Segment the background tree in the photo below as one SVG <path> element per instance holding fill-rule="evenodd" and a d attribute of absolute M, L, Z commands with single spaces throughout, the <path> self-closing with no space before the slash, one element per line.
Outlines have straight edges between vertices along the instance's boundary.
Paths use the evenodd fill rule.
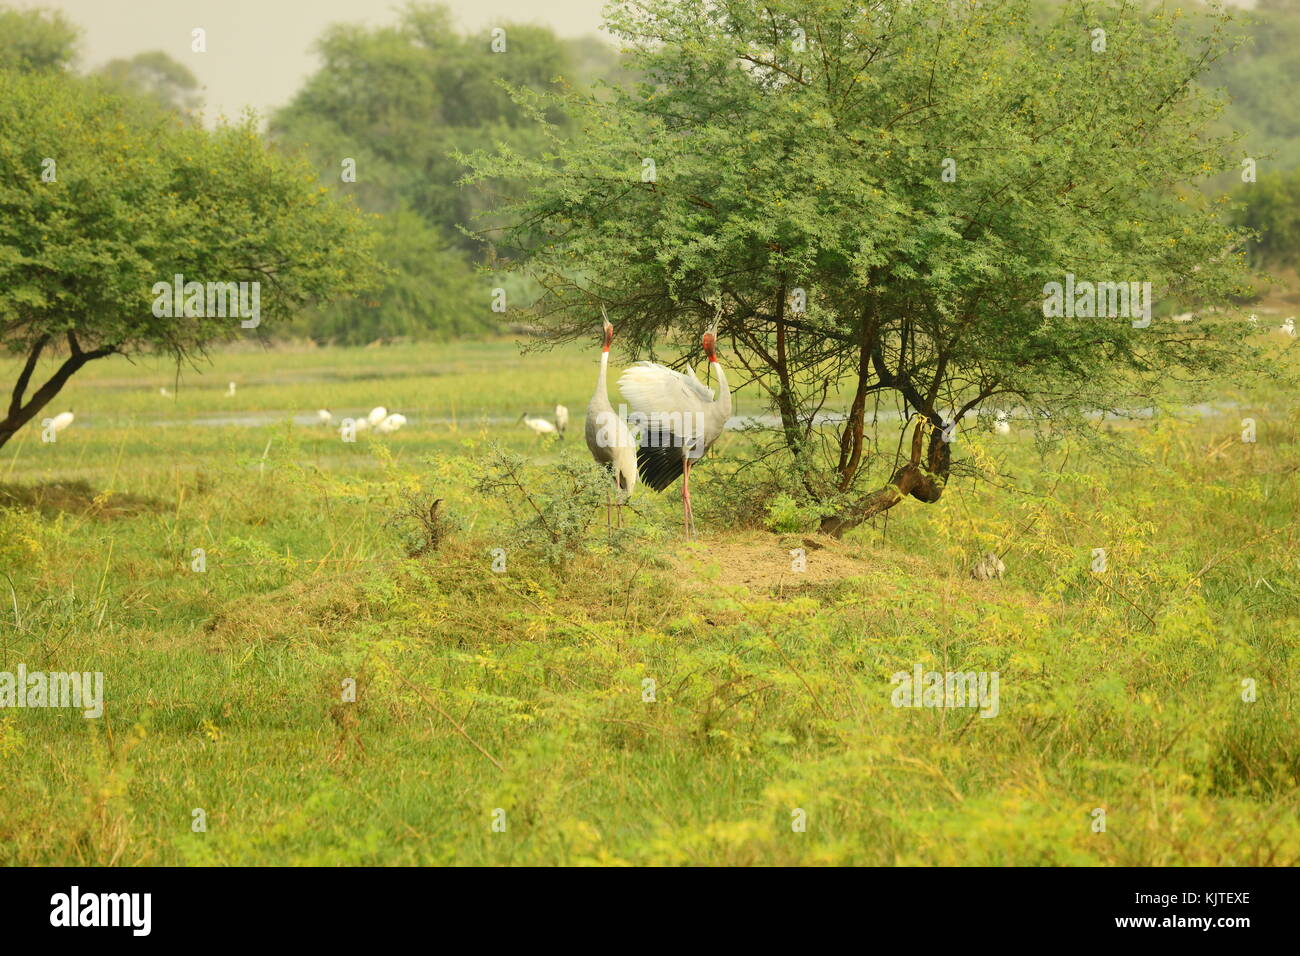
<path fill-rule="evenodd" d="M 0 69 L 27 71 L 63 71 L 69 69 L 75 59 L 79 30 L 58 11 L 18 10 L 0 8 Z"/>
<path fill-rule="evenodd" d="M 1251 258 L 1261 266 L 1300 268 L 1300 167 L 1283 172 L 1262 174 L 1257 182 L 1241 185 L 1235 196 L 1242 201 L 1238 217 L 1243 226 L 1257 232 L 1259 238 L 1250 248 Z"/>
<path fill-rule="evenodd" d="M 158 108 L 174 112 L 186 117 L 202 105 L 198 80 L 187 67 L 162 51 L 149 51 L 127 58 L 114 59 L 95 72 L 106 81 L 156 104 Z"/>
<path fill-rule="evenodd" d="M 1219 58 L 1207 71 L 1202 81 L 1207 88 L 1224 90 L 1231 104 L 1213 128 L 1219 131 L 1237 130 L 1242 134 L 1242 155 L 1261 159 L 1261 169 L 1272 172 L 1300 166 L 1300 111 L 1293 107 L 1300 95 L 1300 4 L 1295 0 L 1259 0 L 1251 10 L 1242 15 L 1240 33 L 1245 41 L 1232 56 Z M 1240 184 L 1240 176 L 1230 175 L 1211 181 L 1222 188 Z"/>
<path fill-rule="evenodd" d="M 330 197 L 307 164 L 268 149 L 251 122 L 204 131 L 155 112 L 147 123 L 133 101 L 67 75 L 0 72 L 0 289 L 0 343 L 25 359 L 0 424 L 0 447 L 42 410 L 75 372 L 91 360 L 115 353 L 161 351 L 182 360 L 200 354 L 209 344 L 240 333 L 240 319 L 197 316 L 156 317 L 152 286 L 181 273 L 187 282 L 261 282 L 261 312 L 265 323 L 289 317 L 305 305 L 360 289 L 375 277 L 374 239 L 356 210 Z M 58 362 L 42 384 L 35 377 L 43 355 Z"/>
<path fill-rule="evenodd" d="M 536 91 L 551 90 L 579 69 L 568 45 L 545 27 L 504 23 L 506 51 L 493 52 L 488 30 L 459 34 L 445 7 L 413 2 L 401 10 L 396 25 L 374 28 L 351 25 L 332 26 L 318 42 L 322 66 L 271 123 L 271 134 L 283 143 L 304 144 L 325 183 L 355 196 L 362 209 L 379 214 L 386 258 L 397 270 L 365 316 L 356 315 L 356 303 L 304 317 L 303 325 L 318 337 L 344 342 L 368 342 L 381 335 L 457 335 L 494 330 L 500 316 L 490 311 L 490 289 L 500 281 L 473 275 L 477 267 L 491 264 L 481 245 L 464 235 L 463 227 L 488 207 L 486 192 L 457 185 L 464 170 L 454 154 L 502 144 L 532 156 L 547 142 L 526 107 L 509 94 L 507 86 Z M 585 42 L 577 47 L 583 71 L 612 67 L 617 55 L 605 44 Z M 554 129 L 565 130 L 569 124 L 557 105 L 545 116 Z M 341 182 L 342 161 L 355 160 L 356 182 Z"/>
<path fill-rule="evenodd" d="M 721 301 L 724 337 L 780 418 L 778 435 L 827 531 L 837 534 L 908 497 L 931 503 L 940 497 L 952 464 L 943 428 L 991 401 L 1061 429 L 1089 432 L 1090 413 L 1149 405 L 1175 381 L 1187 387 L 1258 365 L 1239 325 L 1222 319 L 1134 328 L 1129 318 L 1044 318 L 1044 285 L 1070 273 L 1094 281 L 1150 281 L 1155 293 L 1220 302 L 1242 279 L 1241 236 L 1224 219 L 1225 208 L 1186 186 L 1237 161 L 1206 129 L 1218 108 L 1194 83 L 1227 47 L 1225 15 L 1206 16 L 1194 42 L 1184 41 L 1176 13 L 1118 3 L 1070 4 L 1036 21 L 1027 1 L 777 0 L 760 5 L 724 0 L 648 0 L 611 7 L 606 14 L 646 82 L 602 96 L 567 94 L 559 107 L 534 94 L 520 93 L 540 120 L 558 108 L 574 119 L 579 135 L 550 127 L 550 152 L 539 161 L 506 150 L 474 156 L 472 180 L 510 176 L 527 188 L 501 210 L 511 218 L 501 241 L 522 251 L 512 266 L 534 277 L 547 290 L 538 307 L 558 339 L 591 334 L 602 301 L 617 318 L 621 339 L 641 346 L 694 340 Z M 918 423 L 897 469 L 892 444 L 879 454 L 869 423 L 881 402 Z M 847 406 L 833 423 L 817 416 L 843 390 Z"/>

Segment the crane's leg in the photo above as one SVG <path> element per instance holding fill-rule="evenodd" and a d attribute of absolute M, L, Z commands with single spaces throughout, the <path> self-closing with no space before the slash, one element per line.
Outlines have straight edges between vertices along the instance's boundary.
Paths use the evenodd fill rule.
<path fill-rule="evenodd" d="M 606 509 L 607 527 L 607 535 L 612 538 L 611 496 L 610 492 L 607 486 L 607 505 Z"/>
<path fill-rule="evenodd" d="M 683 468 L 683 480 L 682 484 L 685 532 L 687 540 L 693 539 L 694 533 L 693 518 L 689 488 L 690 459 L 688 454 L 684 457 Z"/>

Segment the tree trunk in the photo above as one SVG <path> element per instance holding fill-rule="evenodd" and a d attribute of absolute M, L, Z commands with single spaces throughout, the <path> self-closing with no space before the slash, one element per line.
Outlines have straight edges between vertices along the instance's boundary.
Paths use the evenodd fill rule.
<path fill-rule="evenodd" d="M 68 337 L 71 354 L 45 383 L 32 396 L 24 406 L 23 399 L 32 375 L 49 336 L 43 336 L 34 344 L 22 371 L 13 389 L 6 417 L 0 420 L 0 449 L 24 426 L 48 405 L 75 373 L 91 360 L 105 356 L 117 350 L 115 346 L 106 346 L 87 352 L 80 348 L 73 333 L 69 332 Z"/>
<path fill-rule="evenodd" d="M 950 470 L 951 458 L 949 446 L 942 438 L 942 431 L 923 421 L 918 421 L 914 429 L 910 460 L 897 470 L 888 484 L 835 514 L 824 518 L 821 523 L 821 532 L 839 538 L 846 532 L 892 507 L 909 495 L 925 503 L 934 503 L 940 499 Z M 930 444 L 925 467 L 920 463 L 924 437 L 926 429 L 930 429 Z"/>

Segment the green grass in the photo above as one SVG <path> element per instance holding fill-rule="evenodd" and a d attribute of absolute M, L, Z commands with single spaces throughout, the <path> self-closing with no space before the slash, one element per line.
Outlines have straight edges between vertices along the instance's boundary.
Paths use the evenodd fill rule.
<path fill-rule="evenodd" d="M 670 864 L 1294 864 L 1298 862 L 1300 564 L 1297 528 L 1300 409 L 1293 394 L 1222 394 L 1259 422 L 1259 442 L 1242 445 L 1238 416 L 1126 425 L 1149 462 L 1136 469 L 1073 450 L 1040 460 L 1026 434 L 964 436 L 957 457 L 987 469 L 953 481 L 940 504 L 908 502 L 842 541 L 737 526 L 731 467 L 744 442 L 732 435 L 693 477 L 701 542 L 680 542 L 676 494 L 638 496 L 628 533 L 609 542 L 600 513 L 569 564 L 550 565 L 517 527 L 526 504 L 473 490 L 492 441 L 530 458 L 526 481 L 543 490 L 564 456 L 585 457 L 579 434 L 597 358 L 592 348 L 524 356 L 508 343 L 223 354 L 176 386 L 169 366 L 106 361 L 85 370 L 48 412 L 75 408 L 78 422 L 49 445 L 30 427 L 0 452 L 0 670 L 103 670 L 107 715 L 97 722 L 57 709 L 0 710 L 0 862 L 11 864 L 657 863 Z M 926 670 L 998 670 L 1001 713 L 893 707 L 890 675 L 920 662 Z M 391 517 L 408 491 L 442 498 L 453 528 L 440 548 L 410 559 Z M 411 417 L 404 431 L 345 444 L 323 427 L 291 424 L 293 414 L 362 412 L 379 403 Z M 548 414 L 557 401 L 573 410 L 574 431 L 566 445 L 541 445 L 513 420 L 524 411 Z M 979 583 L 965 573 L 976 554 L 1006 547 L 1007 577 Z M 205 417 L 271 414 L 261 427 L 197 425 Z M 1090 572 L 1092 548 L 1107 549 L 1108 571 Z M 806 548 L 808 571 L 790 570 L 794 547 Z M 507 572 L 492 572 L 492 549 L 506 549 Z M 205 549 L 206 572 L 191 571 L 193 548 Z M 807 832 L 791 830 L 794 808 L 807 812 Z M 340 700 L 346 679 L 357 681 L 356 703 Z M 1242 701 L 1242 679 L 1256 681 L 1257 700 Z M 192 832 L 194 809 L 206 812 L 207 832 Z M 1105 809 L 1106 832 L 1092 831 L 1095 809 Z M 760 411 L 756 397 L 740 394 L 741 411 Z"/>

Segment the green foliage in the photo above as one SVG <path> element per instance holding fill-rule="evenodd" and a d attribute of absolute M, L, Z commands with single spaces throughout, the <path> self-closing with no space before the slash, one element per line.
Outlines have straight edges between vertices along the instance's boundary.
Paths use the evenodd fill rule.
<path fill-rule="evenodd" d="M 23 353 L 44 336 L 75 334 L 83 344 L 129 352 L 157 350 L 181 357 L 201 352 L 210 342 L 239 334 L 240 320 L 210 316 L 156 317 L 153 286 L 181 273 L 188 282 L 260 281 L 262 316 L 272 322 L 292 315 L 307 303 L 354 292 L 374 276 L 373 239 L 357 213 L 325 193 L 307 168 L 265 147 L 252 120 L 207 131 L 160 117 L 145 125 L 129 100 L 67 77 L 0 72 L 0 283 L 8 290 L 0 305 L 4 346 Z M 55 160 L 56 179 L 43 181 L 46 157 Z"/>
<path fill-rule="evenodd" d="M 1239 16 L 1242 21 L 1242 33 L 1247 42 L 1235 55 L 1222 57 L 1213 62 L 1204 79 L 1206 87 L 1225 90 L 1230 102 L 1219 128 L 1234 130 L 1241 134 L 1242 154 L 1260 160 L 1261 168 L 1276 172 L 1300 166 L 1300 116 L 1294 106 L 1300 94 L 1300 72 L 1297 68 L 1297 57 L 1300 50 L 1300 7 L 1292 0 L 1261 0 Z M 1222 187 L 1241 182 L 1239 177 L 1224 176 L 1217 181 Z"/>
<path fill-rule="evenodd" d="M 388 523 L 399 531 L 404 549 L 408 557 L 417 557 L 436 551 L 448 536 L 464 526 L 459 516 L 449 515 L 442 507 L 444 500 L 426 493 L 407 491 L 402 496 L 402 503 L 390 517 Z"/>
<path fill-rule="evenodd" d="M 566 455 L 540 475 L 529 469 L 525 458 L 496 446 L 487 448 L 476 490 L 481 494 L 505 499 L 516 519 L 501 543 L 530 550 L 543 556 L 549 564 L 559 566 L 588 551 L 591 546 L 589 531 L 598 514 L 603 514 L 609 501 L 611 482 L 607 472 L 586 456 Z"/>
<path fill-rule="evenodd" d="M 1260 234 L 1258 240 L 1250 248 L 1252 258 L 1261 265 L 1267 267 L 1300 267 L 1300 166 L 1285 172 L 1262 174 L 1256 182 L 1242 185 L 1234 196 L 1243 203 L 1239 215 L 1240 224 Z"/>
<path fill-rule="evenodd" d="M 162 51 L 149 51 L 130 57 L 111 60 L 96 72 L 106 82 L 150 101 L 160 109 L 185 116 L 198 109 L 202 102 L 197 78 L 187 67 Z"/>
<path fill-rule="evenodd" d="M 80 32 L 60 11 L 30 10 L 16 10 L 0 7 L 0 70 L 15 70 L 28 72 L 47 71 L 62 71 L 69 68 L 76 56 Z"/>
<path fill-rule="evenodd" d="M 874 457 L 856 428 L 875 399 L 940 426 L 946 406 L 964 413 L 991 399 L 1023 408 L 1044 428 L 1090 436 L 1086 418 L 1096 409 L 1148 402 L 1176 380 L 1204 391 L 1216 375 L 1257 373 L 1262 367 L 1235 318 L 1134 328 L 1127 317 L 1044 318 L 1044 286 L 1071 273 L 1095 281 L 1150 281 L 1153 294 L 1219 304 L 1242 289 L 1246 273 L 1226 207 L 1190 190 L 1191 184 L 1237 164 L 1231 141 L 1208 132 L 1221 105 L 1192 82 L 1232 44 L 1227 17 L 1198 14 L 1195 40 L 1185 40 L 1181 13 L 1122 4 L 1068 4 L 1037 23 L 1022 0 L 953 5 L 943 0 L 892 0 L 869 7 L 847 0 L 786 0 L 761 6 L 656 0 L 612 6 L 609 21 L 647 81 L 602 95 L 518 93 L 540 118 L 563 109 L 578 129 L 550 128 L 550 149 L 535 160 L 508 149 L 473 156 L 474 183 L 508 177 L 526 187 L 518 199 L 502 202 L 507 241 L 524 250 L 512 266 L 535 277 L 547 291 L 538 306 L 559 338 L 586 336 L 602 302 L 632 349 L 693 341 L 721 303 L 723 336 L 782 420 L 777 434 L 809 475 L 808 492 L 826 501 L 893 459 L 893 448 Z M 827 424 L 816 419 L 828 392 L 844 385 L 861 389 L 848 422 Z M 1105 55 L 1090 48 L 1095 27 L 1108 31 Z M 795 314 L 792 295 L 806 292 L 807 313 Z M 948 159 L 955 161 L 955 181 L 941 176 Z"/>
<path fill-rule="evenodd" d="M 816 513 L 810 515 L 807 508 L 803 507 L 789 494 L 778 494 L 767 503 L 767 529 L 778 534 L 795 533 L 811 530 L 821 515 Z"/>
<path fill-rule="evenodd" d="M 404 206 L 372 220 L 378 239 L 374 255 L 385 267 L 377 288 L 366 294 L 322 307 L 304 309 L 285 330 L 310 337 L 319 341 L 343 344 L 365 344 L 398 337 L 443 339 L 485 332 L 493 325 L 487 283 L 473 274 L 462 255 L 442 233 Z"/>
<path fill-rule="evenodd" d="M 460 230 L 486 207 L 482 191 L 458 187 L 463 168 L 452 154 L 505 143 L 532 155 L 544 140 L 531 114 L 510 97 L 505 86 L 545 90 L 572 67 L 565 45 L 547 28 L 505 23 L 507 53 L 492 53 L 487 34 L 459 35 L 445 7 L 413 2 L 402 9 L 396 26 L 374 28 L 340 25 L 329 28 L 317 45 L 323 64 L 290 104 L 273 117 L 271 132 L 280 142 L 303 145 L 325 184 L 355 196 L 362 209 L 382 215 L 380 256 L 393 271 L 385 285 L 365 303 L 338 306 L 305 316 L 299 326 L 317 338 L 352 343 L 396 336 L 452 337 L 484 332 L 500 318 L 489 309 L 491 283 L 475 273 L 470 253 L 479 247 Z M 341 181 L 343 160 L 355 160 L 356 182 Z M 563 126 L 563 116 L 553 111 L 547 119 Z"/>

